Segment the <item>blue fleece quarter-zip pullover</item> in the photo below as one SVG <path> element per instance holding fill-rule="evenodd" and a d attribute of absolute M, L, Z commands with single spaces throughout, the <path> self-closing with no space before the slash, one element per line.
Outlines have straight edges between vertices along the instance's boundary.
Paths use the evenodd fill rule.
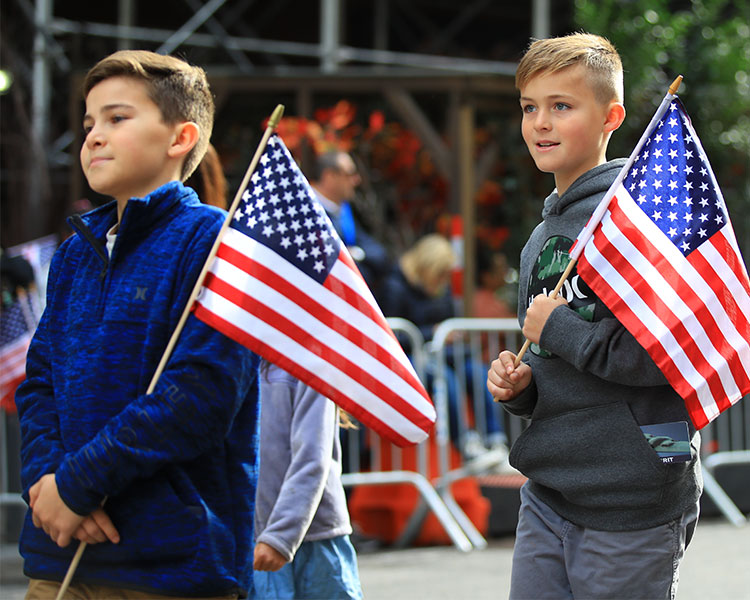
<path fill-rule="evenodd" d="M 106 235 L 118 219 L 114 201 L 70 222 L 76 233 L 62 244 L 50 267 L 46 308 L 28 353 L 27 379 L 16 394 L 22 433 L 22 482 L 27 502 L 29 488 L 47 473 L 54 473 L 61 498 L 77 514 L 88 515 L 107 497 L 104 508 L 120 533 L 120 544 L 102 543 L 87 547 L 74 580 L 186 597 L 248 593 L 252 585 L 252 522 L 257 475 L 258 417 L 258 359 L 254 354 L 190 315 L 153 394 L 145 393 L 225 217 L 226 212 L 201 204 L 193 190 L 172 181 L 143 198 L 131 198 L 125 209 L 110 256 L 105 248 Z M 34 527 L 29 513 L 19 542 L 26 576 L 62 581 L 78 542 L 61 549 L 41 530 Z"/>

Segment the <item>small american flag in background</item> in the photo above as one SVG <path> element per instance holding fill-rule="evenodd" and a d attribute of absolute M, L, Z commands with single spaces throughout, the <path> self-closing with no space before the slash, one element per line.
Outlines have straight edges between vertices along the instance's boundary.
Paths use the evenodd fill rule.
<path fill-rule="evenodd" d="M 331 399 L 357 419 L 391 441 L 402 446 L 424 441 L 436 417 L 431 401 L 358 270 L 302 173 L 279 137 L 272 135 L 221 243 L 193 310 L 198 318 L 282 368 Z"/>
<path fill-rule="evenodd" d="M 50 235 L 7 248 L 6 255 L 10 257 L 22 256 L 32 267 L 36 284 L 30 284 L 28 288 L 21 287 L 4 290 L 8 295 L 3 297 L 4 303 L 0 312 L 0 410 L 4 409 L 10 412 L 15 412 L 14 396 L 16 389 L 25 377 L 25 364 L 28 347 L 44 308 L 45 300 L 43 291 L 46 287 L 46 280 L 49 264 L 59 244 L 58 235 Z"/>
<path fill-rule="evenodd" d="M 580 257 L 577 271 L 647 351 L 685 402 L 696 428 L 702 428 L 750 391 L 750 283 L 720 190 L 698 138 L 679 99 L 668 94 L 644 136 L 644 143 L 636 150 L 602 202 L 607 204 L 600 222 L 595 216 L 580 234 L 570 258 Z"/>
<path fill-rule="evenodd" d="M 31 296 L 23 290 L 19 290 L 16 298 L 0 311 L 0 409 L 4 409 L 9 412 L 15 412 L 14 396 L 16 389 L 25 378 L 25 366 L 27 350 L 36 327 L 36 319 L 34 315 Z"/>

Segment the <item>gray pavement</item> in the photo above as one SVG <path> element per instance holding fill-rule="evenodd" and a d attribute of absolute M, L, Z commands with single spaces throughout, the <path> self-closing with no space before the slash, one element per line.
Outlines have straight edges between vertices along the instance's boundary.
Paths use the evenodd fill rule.
<path fill-rule="evenodd" d="M 491 539 L 487 549 L 462 553 L 449 546 L 361 552 L 359 556 L 360 574 L 366 599 L 371 600 L 392 600 L 422 598 L 433 600 L 503 600 L 508 594 L 513 536 Z M 676 600 L 750 600 L 750 523 L 742 527 L 735 527 L 719 516 L 701 520 L 680 569 L 681 579 Z M 24 579 L 20 569 L 20 560 L 14 547 L 5 546 L 0 561 L 0 600 L 22 600 L 25 589 Z"/>
<path fill-rule="evenodd" d="M 488 549 L 463 554 L 450 548 L 436 547 L 364 554 L 359 557 L 360 575 L 366 596 L 369 600 L 386 600 L 420 598 L 435 600 L 501 600 L 508 596 L 513 537 L 491 540 Z M 750 600 L 750 523 L 740 528 L 730 524 L 725 519 L 713 518 L 701 521 L 681 566 L 677 600 Z"/>

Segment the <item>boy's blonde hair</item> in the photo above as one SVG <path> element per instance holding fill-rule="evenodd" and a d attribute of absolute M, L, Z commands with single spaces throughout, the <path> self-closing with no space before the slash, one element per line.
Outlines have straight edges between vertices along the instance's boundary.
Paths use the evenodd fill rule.
<path fill-rule="evenodd" d="M 589 82 L 597 100 L 602 103 L 607 103 L 612 101 L 623 102 L 624 91 L 622 62 L 619 55 L 613 44 L 601 36 L 585 33 L 575 33 L 564 36 L 533 41 L 518 65 L 515 80 L 516 87 L 520 90 L 534 77 L 542 73 L 553 73 L 574 65 L 580 64 L 587 70 Z"/>
<path fill-rule="evenodd" d="M 131 77 L 144 82 L 149 97 L 158 107 L 165 123 L 171 125 L 181 122 L 189 121 L 197 124 L 200 133 L 198 141 L 185 157 L 182 168 L 182 181 L 186 180 L 199 164 L 207 150 L 213 126 L 215 107 L 204 70 L 175 57 L 139 50 L 122 50 L 105 57 L 89 70 L 83 82 L 84 99 L 95 85 L 107 79 L 120 76 Z"/>

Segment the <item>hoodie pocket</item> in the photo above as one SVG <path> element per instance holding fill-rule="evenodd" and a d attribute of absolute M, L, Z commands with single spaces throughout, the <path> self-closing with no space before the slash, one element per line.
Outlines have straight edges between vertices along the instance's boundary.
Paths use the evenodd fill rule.
<path fill-rule="evenodd" d="M 558 416 L 532 422 L 519 438 L 511 453 L 511 463 L 536 483 L 557 491 L 568 501 L 578 506 L 603 509 L 640 508 L 659 505 L 666 485 L 684 476 L 692 462 L 664 465 L 648 443 L 626 404 L 612 403 L 562 414 Z"/>

